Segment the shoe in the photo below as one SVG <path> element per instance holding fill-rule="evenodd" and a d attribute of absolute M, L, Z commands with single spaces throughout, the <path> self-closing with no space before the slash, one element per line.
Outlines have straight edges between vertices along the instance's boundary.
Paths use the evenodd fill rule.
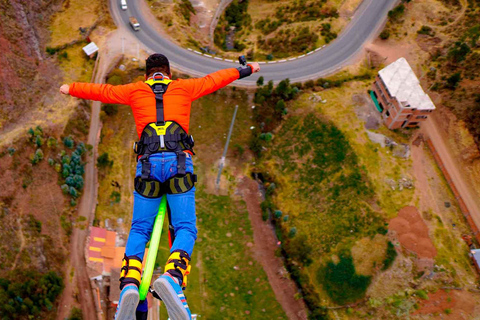
<path fill-rule="evenodd" d="M 153 285 L 156 292 L 160 297 L 164 303 L 167 309 L 168 314 L 171 320 L 191 320 L 192 318 L 191 313 L 181 287 L 178 283 L 178 280 L 168 273 L 165 273 L 156 280 Z"/>
<path fill-rule="evenodd" d="M 139 302 L 139 295 L 138 288 L 133 284 L 125 286 L 121 292 L 114 320 L 133 320 L 137 317 L 135 316 L 137 307 Z"/>

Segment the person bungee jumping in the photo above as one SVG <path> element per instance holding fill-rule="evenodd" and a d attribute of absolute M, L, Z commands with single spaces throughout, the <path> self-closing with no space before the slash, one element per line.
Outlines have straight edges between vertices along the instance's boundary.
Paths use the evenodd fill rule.
<path fill-rule="evenodd" d="M 122 264 L 120 283 L 121 294 L 115 317 L 118 320 L 134 320 L 139 298 L 138 288 L 141 280 L 142 264 L 146 245 L 150 238 L 162 196 L 166 195 L 170 211 L 171 219 L 170 223 L 173 227 L 174 238 L 164 272 L 154 283 L 153 287 L 164 303 L 171 320 L 184 320 L 191 319 L 191 313 L 182 290 L 187 284 L 187 276 L 190 272 L 190 262 L 195 241 L 197 237 L 195 203 L 195 187 L 196 177 L 193 173 L 192 155 L 194 142 L 192 136 L 188 134 L 191 106 L 192 101 L 226 86 L 234 81 L 248 76 L 260 70 L 258 63 L 252 63 L 240 67 L 220 70 L 201 78 L 172 80 L 170 65 L 166 56 L 157 53 L 149 56 L 146 61 L 146 81 L 115 86 L 107 84 L 79 83 L 65 84 L 60 87 L 61 93 L 84 99 L 97 100 L 104 103 L 129 105 L 132 109 L 139 139 L 134 146 L 138 161 L 136 169 L 133 214 L 130 231 Z"/>

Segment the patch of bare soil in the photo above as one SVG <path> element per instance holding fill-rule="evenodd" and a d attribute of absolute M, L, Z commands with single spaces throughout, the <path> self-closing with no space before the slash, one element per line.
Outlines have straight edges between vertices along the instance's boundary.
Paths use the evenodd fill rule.
<path fill-rule="evenodd" d="M 437 292 L 428 294 L 428 300 L 419 300 L 420 308 L 413 315 L 426 315 L 439 314 L 438 319 L 473 319 L 480 314 L 480 306 L 478 303 L 479 299 L 478 295 L 474 295 L 470 292 L 455 290 L 448 292 L 444 290 L 438 290 Z"/>
<path fill-rule="evenodd" d="M 387 40 L 388 41 L 376 39 L 373 43 L 367 45 L 366 48 L 367 52 L 372 53 L 376 56 L 376 59 L 380 61 L 382 64 L 387 65 L 393 62 L 402 57 L 406 58 L 409 62 L 418 60 L 414 53 L 415 45 L 408 43 L 404 43 L 400 46 L 395 42 Z"/>
<path fill-rule="evenodd" d="M 428 35 L 418 34 L 415 40 L 419 47 L 424 51 L 429 53 L 433 53 L 439 49 L 440 49 L 442 41 L 443 40 L 438 37 L 432 37 Z"/>
<path fill-rule="evenodd" d="M 399 240 L 402 246 L 409 251 L 413 252 L 417 255 L 419 259 L 425 258 L 432 259 L 436 256 L 437 252 L 430 238 L 427 226 L 420 215 L 416 207 L 408 206 L 400 210 L 397 217 L 391 220 L 389 225 L 389 229 L 396 232 Z"/>
<path fill-rule="evenodd" d="M 253 248 L 254 254 L 256 258 L 262 265 L 268 277 L 270 283 L 278 301 L 287 315 L 289 319 L 307 319 L 307 309 L 302 299 L 297 300 L 294 297 L 298 290 L 294 282 L 283 276 L 284 267 L 281 258 L 275 256 L 276 242 L 272 228 L 266 223 L 262 219 L 260 204 L 260 199 L 258 185 L 255 181 L 247 177 L 241 177 L 238 185 L 239 191 L 246 203 L 254 234 L 254 240 L 255 244 Z"/>

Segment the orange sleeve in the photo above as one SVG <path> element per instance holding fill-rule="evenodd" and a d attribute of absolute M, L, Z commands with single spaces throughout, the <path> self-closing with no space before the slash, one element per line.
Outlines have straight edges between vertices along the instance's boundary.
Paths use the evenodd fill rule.
<path fill-rule="evenodd" d="M 69 92 L 70 95 L 76 97 L 84 99 L 101 101 L 103 103 L 109 103 L 129 105 L 130 103 L 130 94 L 134 88 L 134 84 L 121 85 L 115 86 L 107 84 L 103 84 L 83 83 L 75 82 L 70 85 Z"/>
<path fill-rule="evenodd" d="M 185 90 L 190 93 L 192 101 L 197 99 L 203 96 L 213 92 L 231 83 L 239 78 L 239 71 L 235 68 L 230 68 L 228 69 L 224 69 L 210 74 L 202 78 L 190 79 L 182 80 L 182 85 Z"/>

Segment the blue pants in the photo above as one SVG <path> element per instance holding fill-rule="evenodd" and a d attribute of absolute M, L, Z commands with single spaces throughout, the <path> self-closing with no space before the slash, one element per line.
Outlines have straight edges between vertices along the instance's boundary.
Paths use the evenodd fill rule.
<path fill-rule="evenodd" d="M 175 239 L 172 245 L 171 251 L 179 249 L 184 250 L 191 256 L 194 244 L 197 237 L 195 205 L 195 187 L 185 193 L 179 194 L 168 194 L 166 199 L 171 210 L 171 223 L 174 227 Z M 150 238 L 161 200 L 161 198 L 153 199 L 147 198 L 134 191 L 134 203 L 132 223 L 126 247 L 126 256 L 136 256 L 143 260 L 146 245 Z M 151 166 L 151 177 L 163 182 L 177 174 L 177 158 L 174 152 L 165 152 L 151 155 L 149 159 Z M 193 173 L 193 165 L 191 156 L 187 154 L 186 163 L 186 171 Z M 142 164 L 138 161 L 136 171 L 136 176 L 140 176 Z"/>

